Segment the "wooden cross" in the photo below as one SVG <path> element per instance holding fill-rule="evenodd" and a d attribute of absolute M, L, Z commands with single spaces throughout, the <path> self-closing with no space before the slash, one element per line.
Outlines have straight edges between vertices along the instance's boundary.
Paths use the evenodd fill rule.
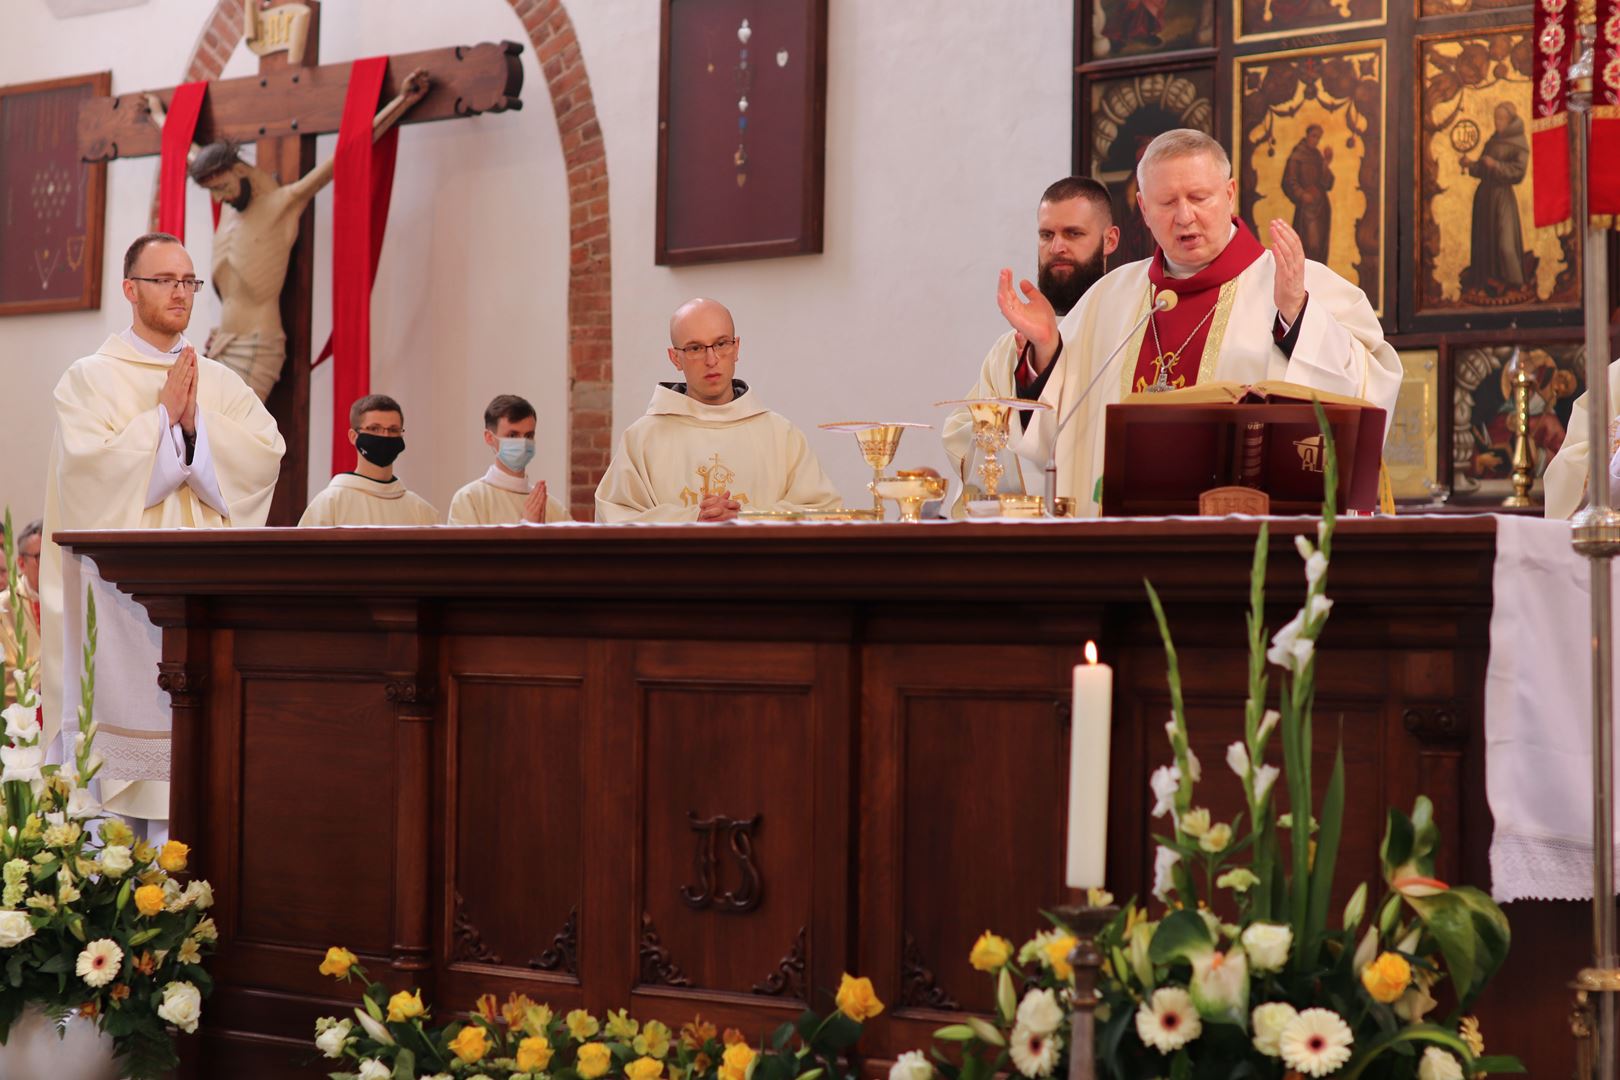
<path fill-rule="evenodd" d="M 201 145 L 225 139 L 256 144 L 256 164 L 284 184 L 308 173 L 316 165 L 316 137 L 340 130 L 351 64 L 318 65 L 320 0 L 255 0 L 257 22 L 273 34 L 285 31 L 291 22 L 279 8 L 299 8 L 297 20 L 308 26 L 296 64 L 285 50 L 261 56 L 259 75 L 210 83 L 195 139 Z M 284 371 L 266 403 L 279 426 L 287 447 L 269 518 L 270 525 L 295 525 L 307 502 L 310 367 L 312 352 L 314 201 L 304 211 L 281 297 L 281 316 L 287 339 Z M 504 42 L 437 49 L 392 57 L 380 97 L 385 102 L 399 92 L 399 84 L 410 71 L 424 68 L 432 82 L 430 92 L 399 121 L 405 125 L 521 108 L 521 44 Z M 81 107 L 78 133 L 80 154 L 88 163 L 161 153 L 161 133 L 146 110 L 145 95 L 153 92 L 168 109 L 175 90 L 171 88 L 92 99 Z"/>

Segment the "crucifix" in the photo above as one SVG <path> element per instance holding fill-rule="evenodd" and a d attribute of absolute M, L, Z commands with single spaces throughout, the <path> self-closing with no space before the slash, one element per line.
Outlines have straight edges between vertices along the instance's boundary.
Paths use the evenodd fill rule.
<path fill-rule="evenodd" d="M 258 75 L 210 83 L 194 139 L 203 146 L 221 142 L 256 144 L 255 166 L 284 185 L 294 185 L 316 169 L 316 136 L 340 131 L 351 64 L 318 64 L 320 0 L 244 0 L 247 11 L 245 39 L 261 57 Z M 303 204 L 280 296 L 280 323 L 285 335 L 285 359 L 280 377 L 265 402 L 281 429 L 287 447 L 269 518 L 269 525 L 295 525 L 307 501 L 310 375 L 312 351 L 314 219 L 313 198 Z M 391 57 L 381 99 L 410 99 L 408 110 L 388 121 L 405 124 L 457 118 L 521 108 L 521 45 L 505 42 L 437 49 Z M 159 154 L 162 148 L 159 118 L 172 100 L 175 88 L 91 99 L 79 111 L 79 151 L 86 162 Z M 427 92 L 406 87 L 409 73 L 426 73 Z"/>

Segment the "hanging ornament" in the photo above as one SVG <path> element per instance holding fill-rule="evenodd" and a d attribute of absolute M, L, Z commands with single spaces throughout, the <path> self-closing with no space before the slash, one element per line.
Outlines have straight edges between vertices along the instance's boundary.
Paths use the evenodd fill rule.
<path fill-rule="evenodd" d="M 746 45 L 751 38 L 752 32 L 747 19 L 743 19 L 737 34 L 738 39 L 741 44 Z"/>

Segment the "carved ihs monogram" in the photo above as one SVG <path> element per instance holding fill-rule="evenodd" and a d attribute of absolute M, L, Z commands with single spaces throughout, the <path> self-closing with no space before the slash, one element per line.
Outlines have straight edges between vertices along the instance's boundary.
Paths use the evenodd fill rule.
<path fill-rule="evenodd" d="M 720 461 L 719 454 L 715 453 L 708 462 L 697 467 L 695 471 L 698 481 L 698 490 L 686 487 L 679 493 L 684 507 L 698 506 L 704 497 L 729 492 L 732 499 L 744 505 L 750 503 L 747 494 L 731 490 L 736 478 L 735 472 Z"/>
<path fill-rule="evenodd" d="M 740 913 L 754 910 L 762 901 L 763 882 L 754 854 L 754 835 L 761 822 L 761 814 L 743 821 L 721 815 L 701 820 L 696 813 L 688 812 L 688 818 L 696 835 L 695 868 L 698 880 L 681 888 L 682 899 L 691 909 L 702 910 L 713 907 L 722 911 Z M 721 888 L 720 844 L 725 839 L 730 862 L 735 865 L 736 882 L 730 887 Z"/>

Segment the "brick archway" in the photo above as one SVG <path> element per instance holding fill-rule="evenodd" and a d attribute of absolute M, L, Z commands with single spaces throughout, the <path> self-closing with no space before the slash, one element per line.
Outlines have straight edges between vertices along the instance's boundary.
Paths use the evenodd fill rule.
<path fill-rule="evenodd" d="M 522 22 L 546 81 L 558 124 L 568 182 L 570 241 L 568 311 L 568 501 L 575 516 L 589 521 L 594 513 L 594 491 L 611 455 L 612 337 L 610 226 L 606 153 L 583 56 L 563 0 L 506 0 Z M 243 10 L 240 0 L 219 0 L 198 38 L 183 81 L 217 80 L 243 35 Z"/>

